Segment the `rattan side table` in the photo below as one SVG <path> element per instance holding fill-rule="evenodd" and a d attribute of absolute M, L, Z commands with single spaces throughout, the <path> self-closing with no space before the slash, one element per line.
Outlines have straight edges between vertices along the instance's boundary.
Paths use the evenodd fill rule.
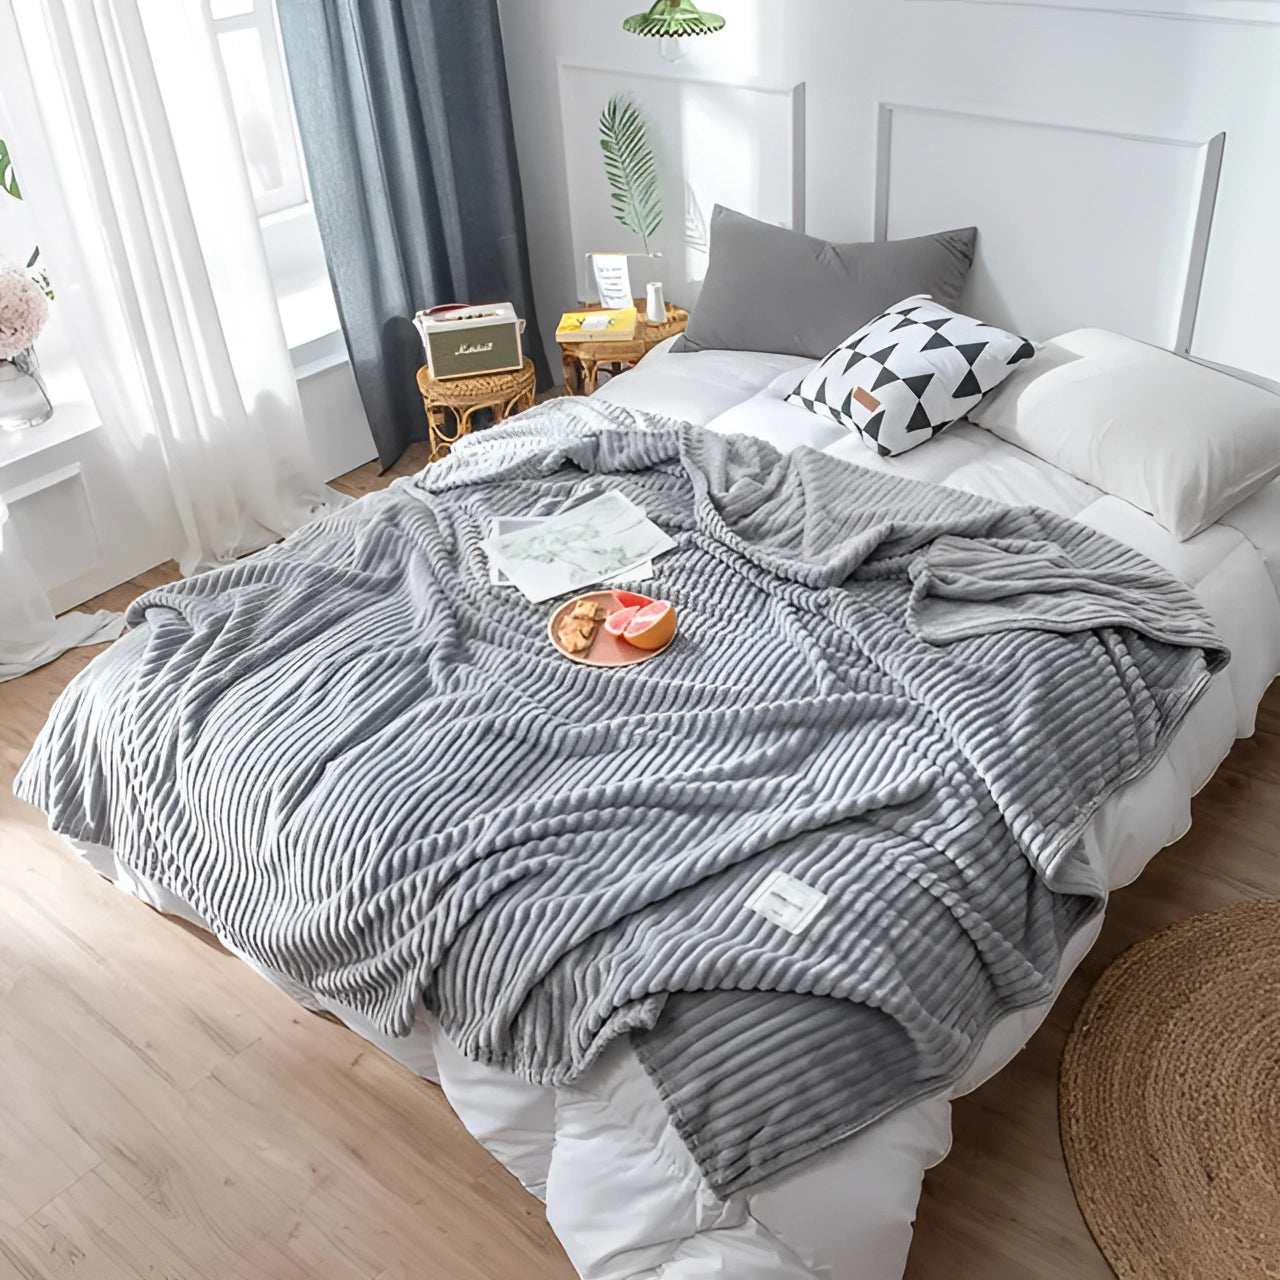
<path fill-rule="evenodd" d="M 532 406 L 535 396 L 535 373 L 532 361 L 525 357 L 522 369 L 447 379 L 433 379 L 426 365 L 418 370 L 417 380 L 429 426 L 429 461 L 433 462 L 447 455 L 452 444 L 471 431 L 471 416 L 480 408 L 491 409 L 495 423 Z M 445 429 L 450 411 L 454 419 L 454 429 L 451 434 Z"/>
<path fill-rule="evenodd" d="M 653 347 L 665 339 L 684 331 L 689 316 L 686 310 L 667 304 L 665 321 L 649 325 L 643 301 L 637 301 L 637 325 L 634 338 L 626 341 L 609 341 L 589 340 L 560 343 L 566 395 L 591 395 L 596 389 L 600 367 L 615 373 L 635 364 Z"/>

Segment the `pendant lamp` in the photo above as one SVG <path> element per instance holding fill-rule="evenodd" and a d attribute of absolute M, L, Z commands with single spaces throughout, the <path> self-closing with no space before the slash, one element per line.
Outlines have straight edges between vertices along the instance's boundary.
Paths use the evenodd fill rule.
<path fill-rule="evenodd" d="M 691 0 L 657 0 L 646 13 L 632 15 L 624 20 L 624 29 L 633 34 L 667 39 L 709 34 L 722 29 L 725 20 L 721 15 L 701 12 Z"/>

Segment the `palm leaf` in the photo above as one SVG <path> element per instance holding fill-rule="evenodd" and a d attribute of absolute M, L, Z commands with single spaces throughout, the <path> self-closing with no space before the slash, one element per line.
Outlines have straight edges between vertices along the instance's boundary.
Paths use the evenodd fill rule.
<path fill-rule="evenodd" d="M 645 252 L 649 253 L 649 239 L 661 225 L 663 215 L 657 161 L 648 139 L 644 118 L 635 102 L 627 95 L 617 94 L 609 100 L 600 117 L 600 143 L 606 176 L 611 189 L 611 202 L 615 218 L 625 228 L 641 237 Z"/>
<path fill-rule="evenodd" d="M 21 193 L 9 154 L 7 144 L 0 139 L 0 187 L 16 199 L 22 199 Z"/>

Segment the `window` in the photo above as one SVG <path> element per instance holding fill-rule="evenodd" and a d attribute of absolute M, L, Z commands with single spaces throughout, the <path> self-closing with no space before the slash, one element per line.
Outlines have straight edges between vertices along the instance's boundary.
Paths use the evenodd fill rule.
<path fill-rule="evenodd" d="M 273 0 L 209 0 L 209 6 L 230 90 L 244 154 L 259 215 L 265 216 L 309 202 L 299 140 L 293 113 Z"/>
<path fill-rule="evenodd" d="M 287 341 L 297 364 L 330 363 L 345 356 L 338 317 L 306 177 L 301 145 L 293 109 L 274 0 L 206 0 L 217 38 L 262 231 L 264 246 Z M 324 350 L 317 356 L 318 342 Z"/>

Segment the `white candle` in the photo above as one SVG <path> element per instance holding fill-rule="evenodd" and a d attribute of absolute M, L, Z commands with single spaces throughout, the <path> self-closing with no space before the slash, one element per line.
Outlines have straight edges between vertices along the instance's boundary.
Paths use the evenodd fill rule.
<path fill-rule="evenodd" d="M 665 303 L 662 283 L 658 281 L 647 282 L 646 291 L 646 310 L 648 323 L 660 324 L 665 322 Z"/>

